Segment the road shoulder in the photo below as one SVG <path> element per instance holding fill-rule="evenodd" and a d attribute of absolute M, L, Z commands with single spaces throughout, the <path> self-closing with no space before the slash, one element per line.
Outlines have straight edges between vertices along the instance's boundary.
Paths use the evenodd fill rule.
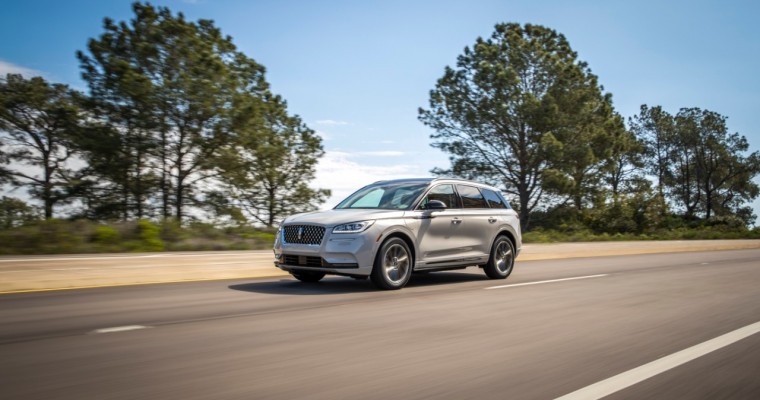
<path fill-rule="evenodd" d="M 272 251 L 237 251 L 233 252 L 194 252 L 172 253 L 29 256 L 0 257 L 0 294 L 146 284 L 287 276 L 287 274 L 273 266 Z M 541 244 L 524 244 L 517 263 L 529 261 L 594 257 L 684 252 L 753 249 L 760 248 L 760 240 L 700 240 L 696 241 L 660 241 L 596 242 Z"/>

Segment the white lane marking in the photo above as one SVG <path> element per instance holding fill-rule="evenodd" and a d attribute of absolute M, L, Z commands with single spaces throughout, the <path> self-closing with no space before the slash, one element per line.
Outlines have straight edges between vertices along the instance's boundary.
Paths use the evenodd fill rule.
<path fill-rule="evenodd" d="M 81 270 L 91 270 L 95 268 L 88 268 L 82 267 L 80 268 L 54 268 L 36 269 L 16 270 L 12 270 L 0 271 L 0 273 L 6 273 L 27 272 L 51 271 L 58 271 Z"/>
<path fill-rule="evenodd" d="M 243 261 L 239 262 L 223 262 L 209 263 L 205 265 L 248 265 L 251 263 L 248 261 Z"/>
<path fill-rule="evenodd" d="M 231 257 L 229 256 L 238 257 L 247 257 L 261 255 L 273 255 L 272 250 L 254 250 L 247 253 L 230 253 L 222 252 L 210 254 L 185 254 L 187 253 L 179 254 L 164 254 L 163 257 Z"/>
<path fill-rule="evenodd" d="M 121 259 L 142 258 L 147 258 L 162 257 L 162 255 L 158 254 L 156 255 L 126 256 L 95 257 L 71 257 L 49 258 L 35 258 L 27 259 L 29 258 L 17 259 L 0 259 L 0 262 L 4 263 L 17 262 L 29 262 L 52 261 L 58 261 L 81 260 L 117 260 Z"/>
<path fill-rule="evenodd" d="M 558 398 L 555 400 L 598 399 L 604 397 L 674 368 L 697 358 L 727 346 L 752 335 L 760 332 L 760 321 L 752 324 L 664 357 L 583 388 Z"/>
<path fill-rule="evenodd" d="M 28 269 L 26 270 L 12 270 L 0 271 L 0 273 L 13 273 L 22 272 L 39 271 L 37 270 L 32 269 Z"/>
<path fill-rule="evenodd" d="M 166 253 L 145 255 L 123 256 L 105 256 L 83 257 L 30 258 L 8 259 L 0 259 L 0 263 L 27 262 L 54 261 L 81 260 L 114 260 L 140 258 L 152 258 L 163 257 L 167 258 L 182 257 L 244 257 L 268 255 L 272 254 L 270 250 L 264 250 L 254 251 L 256 250 L 245 253 L 228 253 L 224 252 L 205 254 L 182 254 Z"/>
<path fill-rule="evenodd" d="M 81 267 L 79 268 L 60 268 L 46 269 L 44 270 L 59 271 L 80 270 L 90 270 L 94 268 Z"/>
<path fill-rule="evenodd" d="M 145 329 L 150 328 L 149 326 L 135 325 L 129 325 L 127 326 L 123 326 L 97 329 L 91 332 L 92 333 L 96 334 L 111 333 L 128 331 L 135 330 Z"/>
<path fill-rule="evenodd" d="M 171 267 L 178 267 L 178 266 L 190 268 L 202 268 L 210 266 L 229 265 L 241 265 L 245 266 L 250 265 L 251 261 L 240 261 L 238 262 L 225 262 L 207 263 L 195 265 L 174 265 L 168 264 L 132 265 L 123 266 L 105 267 L 105 269 L 133 269 L 148 268 Z M 32 272 L 47 271 L 67 271 L 90 270 L 98 269 L 93 267 L 72 267 L 70 268 L 40 268 L 24 270 L 12 270 L 0 271 L 0 273 Z"/>
<path fill-rule="evenodd" d="M 244 261 L 242 262 L 230 262 L 212 263 L 192 264 L 190 265 L 186 264 L 182 265 L 178 264 L 163 264 L 141 265 L 129 265 L 121 266 L 109 267 L 107 268 L 124 269 L 151 268 L 165 267 L 169 268 L 170 267 L 197 268 L 202 268 L 210 266 L 221 265 L 250 265 L 250 261 Z"/>
<path fill-rule="evenodd" d="M 610 274 L 599 274 L 597 275 L 584 276 L 567 278 L 548 280 L 531 282 L 515 284 L 495 286 L 485 288 L 486 290 L 491 289 L 496 289 L 513 287 L 533 285 L 548 283 L 560 282 L 567 281 L 585 279 L 595 278 L 607 276 Z"/>

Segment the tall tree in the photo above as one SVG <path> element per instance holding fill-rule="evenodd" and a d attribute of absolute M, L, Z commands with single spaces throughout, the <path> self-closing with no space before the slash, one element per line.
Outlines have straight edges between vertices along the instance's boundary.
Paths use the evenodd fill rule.
<path fill-rule="evenodd" d="M 81 216 L 92 219 L 101 220 L 144 218 L 149 216 L 153 213 L 148 203 L 157 187 L 157 177 L 149 168 L 150 157 L 147 150 L 156 147 L 148 131 L 136 128 L 135 124 L 129 122 L 117 123 L 121 120 L 116 109 L 89 101 L 87 108 L 89 117 L 80 134 L 76 137 L 75 144 L 87 162 L 86 175 L 77 188 L 79 197 L 83 199 L 84 209 Z"/>
<path fill-rule="evenodd" d="M 5 169 L 5 175 L 15 184 L 27 187 L 31 196 L 40 200 L 43 205 L 45 219 L 53 218 L 55 205 L 69 199 L 68 186 L 74 177 L 75 172 L 68 162 L 73 154 L 71 142 L 79 127 L 80 111 L 76 93 L 63 84 L 50 84 L 40 76 L 26 79 L 20 75 L 8 74 L 4 79 L 0 79 L 0 139 L 5 150 L 3 157 L 10 166 Z"/>
<path fill-rule="evenodd" d="M 663 110 L 661 106 L 651 107 L 642 104 L 639 114 L 630 118 L 629 123 L 632 133 L 645 145 L 645 163 L 648 172 L 656 177 L 658 194 L 661 198 L 665 199 L 665 187 L 672 179 L 670 158 L 672 151 L 675 123 L 672 115 Z"/>
<path fill-rule="evenodd" d="M 429 109 L 419 109 L 419 120 L 436 131 L 431 136 L 434 146 L 450 154 L 451 169 L 433 171 L 479 179 L 506 186 L 507 192 L 518 197 L 522 229 L 528 228 L 530 212 L 539 204 L 546 190 L 570 197 L 580 207 L 600 162 L 606 129 L 604 125 L 614 118 L 610 96 L 605 96 L 586 63 L 579 60 L 564 36 L 544 26 L 510 24 L 497 24 L 494 32 L 489 39 L 478 38 L 474 46 L 465 48 L 464 53 L 458 57 L 456 68 L 447 67 L 430 94 Z"/>
<path fill-rule="evenodd" d="M 0 229 L 10 229 L 38 219 L 38 213 L 36 213 L 34 209 L 23 201 L 12 197 L 3 196 L 0 199 Z"/>
<path fill-rule="evenodd" d="M 329 196 L 329 190 L 311 188 L 308 183 L 314 179 L 316 165 L 323 152 L 320 138 L 314 131 L 305 126 L 299 117 L 288 115 L 285 102 L 278 96 L 268 94 L 262 98 L 250 96 L 244 113 L 239 114 L 236 140 L 226 150 L 225 156 L 219 164 L 225 194 L 215 196 L 217 201 L 224 200 L 235 209 L 239 209 L 259 223 L 271 228 L 278 221 L 289 214 L 313 210 Z"/>
<path fill-rule="evenodd" d="M 746 153 L 749 147 L 746 138 L 737 133 L 729 134 L 726 124 L 726 117 L 714 112 L 697 108 L 682 108 L 674 117 L 658 107 L 642 106 L 640 114 L 631 119 L 632 129 L 646 145 L 646 154 L 650 156 L 649 171 L 656 177 L 659 190 L 666 193 L 669 200 L 689 219 L 703 217 L 708 219 L 714 215 L 735 215 L 742 214 L 745 221 L 751 220 L 751 213 L 747 214 L 743 206 L 757 197 L 759 189 L 752 179 L 760 173 L 760 152 Z"/>
<path fill-rule="evenodd" d="M 6 166 L 10 163 L 10 157 L 6 152 L 4 148 L 5 146 L 4 142 L 0 139 L 0 185 L 4 185 L 4 184 L 12 182 L 12 177 L 10 169 Z"/>
<path fill-rule="evenodd" d="M 580 213 L 593 204 L 605 201 L 604 184 L 607 170 L 614 161 L 614 150 L 625 129 L 622 119 L 612 108 L 611 95 L 599 96 L 600 88 L 594 85 L 584 88 L 578 88 L 575 99 L 569 96 L 565 99 L 568 103 L 560 108 L 564 110 L 561 122 L 555 125 L 554 133 L 545 135 L 555 139 L 555 151 L 548 157 L 549 169 L 545 170 L 544 188 L 550 193 L 564 197 L 573 204 L 575 210 Z M 565 96 L 555 96 L 561 98 Z"/>
<path fill-rule="evenodd" d="M 692 169 L 694 183 L 687 186 L 696 188 L 697 196 L 706 219 L 711 218 L 717 210 L 722 214 L 735 213 L 741 203 L 751 201 L 758 196 L 758 186 L 751 181 L 760 171 L 760 152 L 754 152 L 746 156 L 749 146 L 746 138 L 737 133 L 729 134 L 726 122 L 727 118 L 715 112 L 696 108 L 686 108 L 680 110 L 676 117 L 676 123 L 681 141 L 679 144 L 684 147 L 693 147 L 689 152 L 694 158 Z"/>
<path fill-rule="evenodd" d="M 623 127 L 614 131 L 608 151 L 608 155 L 604 161 L 605 165 L 602 169 L 604 183 L 608 186 L 612 196 L 613 202 L 617 202 L 620 196 L 625 194 L 636 193 L 648 185 L 643 173 L 643 169 L 645 165 L 644 152 L 644 146 L 642 142 L 638 140 L 634 134 Z"/>
<path fill-rule="evenodd" d="M 139 208 L 145 203 L 154 182 L 159 193 L 160 213 L 165 218 L 171 216 L 181 220 L 186 213 L 186 207 L 194 202 L 200 183 L 214 176 L 214 161 L 231 134 L 235 102 L 234 97 L 241 93 L 262 93 L 267 90 L 263 67 L 237 51 L 229 36 L 223 36 L 210 20 L 187 21 L 181 13 L 174 16 L 168 8 L 156 8 L 149 4 L 133 3 L 135 18 L 128 22 L 115 23 L 107 18 L 104 23 L 105 33 L 88 42 L 89 55 L 78 52 L 83 70 L 83 78 L 88 82 L 93 98 L 102 108 L 111 110 L 108 115 L 118 126 L 117 132 L 122 135 L 123 153 L 133 161 L 124 163 L 132 169 L 130 187 L 140 190 L 133 194 Z"/>

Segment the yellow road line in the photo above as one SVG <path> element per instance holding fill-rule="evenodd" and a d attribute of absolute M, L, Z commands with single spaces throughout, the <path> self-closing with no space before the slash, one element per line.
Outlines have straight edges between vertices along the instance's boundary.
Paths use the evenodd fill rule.
<path fill-rule="evenodd" d="M 57 288 L 25 289 L 6 291 L 0 291 L 0 295 L 6 294 L 56 291 L 73 290 L 83 289 L 102 288 L 127 286 L 148 285 L 154 284 L 173 283 L 199 282 L 204 281 L 232 280 L 245 279 L 270 278 L 288 276 L 287 272 L 286 274 L 276 274 L 264 275 L 222 278 L 205 278 L 199 279 L 177 280 L 154 281 L 129 283 L 94 285 L 84 286 L 77 286 Z"/>

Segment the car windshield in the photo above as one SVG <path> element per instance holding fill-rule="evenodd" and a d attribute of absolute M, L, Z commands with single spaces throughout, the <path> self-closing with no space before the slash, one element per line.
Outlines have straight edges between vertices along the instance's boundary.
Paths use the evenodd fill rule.
<path fill-rule="evenodd" d="M 406 182 L 404 183 L 380 183 L 371 185 L 363 188 L 351 195 L 336 206 L 335 209 L 381 209 L 404 210 L 410 208 L 415 201 L 428 185 L 427 183 L 414 182 L 416 183 Z"/>

